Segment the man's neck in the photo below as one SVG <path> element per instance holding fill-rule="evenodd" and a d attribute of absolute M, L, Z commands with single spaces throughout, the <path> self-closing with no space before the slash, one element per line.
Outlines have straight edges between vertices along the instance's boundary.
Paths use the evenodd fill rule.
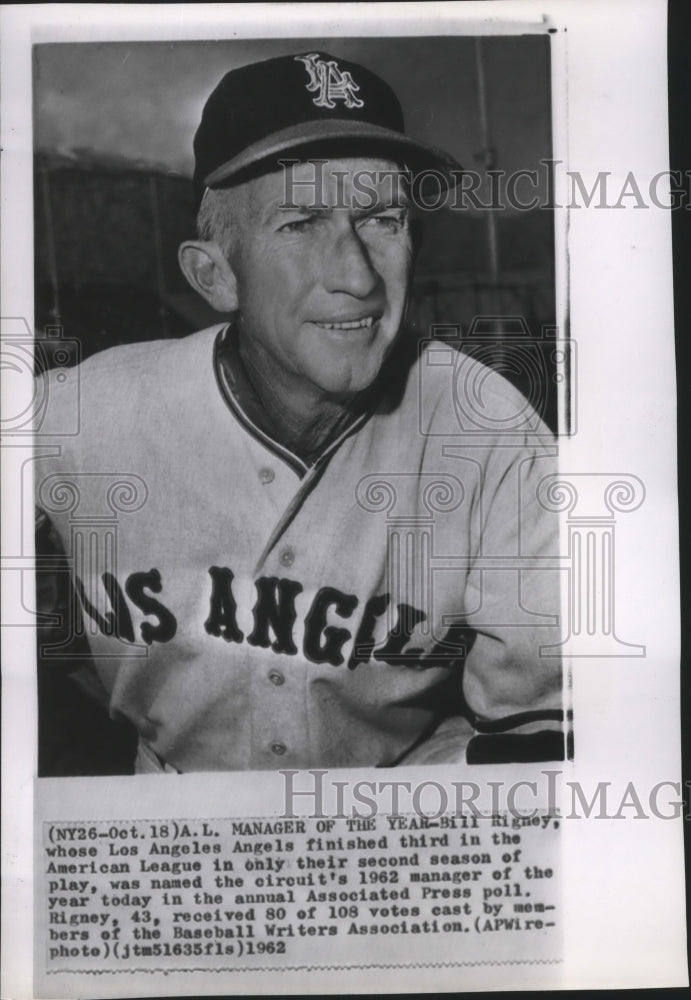
<path fill-rule="evenodd" d="M 263 431 L 309 465 L 362 413 L 369 393 L 362 393 L 340 397 L 327 396 L 316 389 L 294 384 L 287 376 L 277 371 L 264 352 L 250 349 L 242 337 L 234 331 L 221 358 L 238 401 L 249 418 Z"/>

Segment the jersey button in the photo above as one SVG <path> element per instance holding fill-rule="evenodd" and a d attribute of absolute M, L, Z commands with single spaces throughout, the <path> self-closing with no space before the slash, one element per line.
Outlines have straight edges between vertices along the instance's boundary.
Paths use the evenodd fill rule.
<path fill-rule="evenodd" d="M 276 755 L 283 755 L 286 751 L 286 747 L 283 743 L 279 742 L 275 742 L 271 744 L 271 751 Z"/>
<path fill-rule="evenodd" d="M 289 546 L 281 551 L 279 558 L 280 563 L 284 566 L 288 567 L 292 566 L 295 560 L 295 553 Z"/>
<path fill-rule="evenodd" d="M 263 468 L 258 472 L 259 480 L 264 484 L 270 484 L 275 479 L 275 474 L 273 470 L 267 467 L 268 468 Z"/>
<path fill-rule="evenodd" d="M 274 670 L 269 673 L 269 679 L 272 684 L 276 686 L 280 686 L 284 684 L 285 678 L 283 674 L 279 671 Z"/>

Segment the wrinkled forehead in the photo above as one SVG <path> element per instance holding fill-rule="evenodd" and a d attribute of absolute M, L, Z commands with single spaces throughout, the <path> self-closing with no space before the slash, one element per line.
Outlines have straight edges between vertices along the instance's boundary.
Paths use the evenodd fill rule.
<path fill-rule="evenodd" d="M 365 156 L 344 156 L 340 157 L 301 159 L 286 157 L 277 168 L 247 182 L 248 199 L 252 214 L 282 208 L 370 209 L 376 206 L 395 205 L 405 206 L 408 200 L 409 174 L 404 165 L 383 157 Z"/>

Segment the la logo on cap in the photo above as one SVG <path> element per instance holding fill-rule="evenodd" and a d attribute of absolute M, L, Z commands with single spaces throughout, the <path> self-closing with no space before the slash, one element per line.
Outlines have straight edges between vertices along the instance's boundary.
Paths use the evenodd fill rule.
<path fill-rule="evenodd" d="M 364 106 L 364 102 L 354 95 L 360 88 L 356 85 L 348 71 L 341 71 L 335 60 L 323 61 L 317 53 L 312 53 L 305 56 L 295 56 L 296 61 L 302 61 L 308 70 L 310 81 L 305 87 L 310 93 L 318 92 L 318 96 L 312 99 L 315 106 L 332 109 L 336 106 L 335 101 L 342 100 L 347 108 L 358 108 Z"/>

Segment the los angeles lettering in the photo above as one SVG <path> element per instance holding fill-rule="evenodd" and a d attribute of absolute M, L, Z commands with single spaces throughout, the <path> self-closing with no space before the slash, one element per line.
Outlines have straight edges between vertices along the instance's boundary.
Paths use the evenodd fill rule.
<path fill-rule="evenodd" d="M 304 616 L 302 655 L 313 663 L 340 666 L 346 663 L 345 646 L 353 640 L 346 664 L 350 671 L 373 660 L 391 665 L 414 665 L 419 669 L 456 665 L 465 655 L 472 641 L 471 633 L 461 625 L 452 625 L 441 640 L 430 649 L 412 648 L 408 644 L 417 626 L 428 619 L 424 611 L 405 603 L 396 604 L 397 622 L 377 648 L 374 632 L 377 622 L 386 612 L 392 599 L 388 593 L 368 598 L 356 629 L 329 624 L 327 619 L 332 613 L 345 622 L 352 618 L 360 603 L 358 597 L 328 586 L 318 590 Z M 234 573 L 227 567 L 212 566 L 209 570 L 211 587 L 208 616 L 203 624 L 206 633 L 229 643 L 244 643 L 287 655 L 298 655 L 294 634 L 298 613 L 295 600 L 304 589 L 298 581 L 275 577 L 260 577 L 255 581 L 256 597 L 252 612 L 253 627 L 246 636 L 237 623 L 237 604 L 233 591 Z M 123 590 L 113 574 L 104 573 L 101 578 L 112 610 L 102 615 L 89 600 L 81 580 L 76 579 L 76 590 L 84 610 L 96 623 L 102 634 L 130 642 L 135 642 L 135 630 L 127 599 L 155 622 L 143 621 L 139 627 L 141 638 L 146 644 L 171 642 L 177 631 L 177 619 L 154 595 L 162 592 L 161 572 L 154 570 L 130 574 Z"/>

